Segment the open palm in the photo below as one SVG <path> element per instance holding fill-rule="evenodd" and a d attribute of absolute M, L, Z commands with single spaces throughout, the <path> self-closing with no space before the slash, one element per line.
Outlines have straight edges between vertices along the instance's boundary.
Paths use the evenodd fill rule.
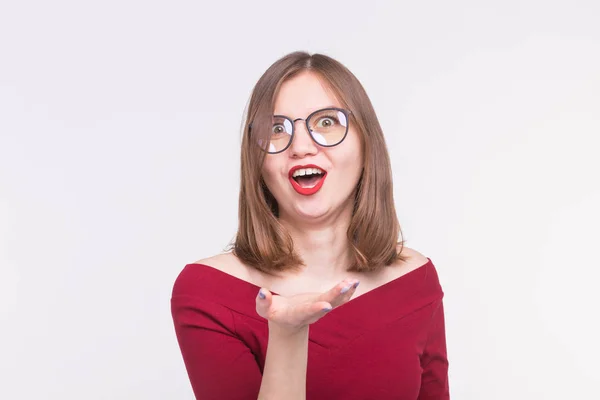
<path fill-rule="evenodd" d="M 321 318 L 334 308 L 348 302 L 354 293 L 359 282 L 355 279 L 346 279 L 324 293 L 305 293 L 287 297 L 273 294 L 265 288 L 261 288 L 256 299 L 256 310 L 258 314 L 269 321 L 287 329 L 300 329 L 315 322 Z"/>

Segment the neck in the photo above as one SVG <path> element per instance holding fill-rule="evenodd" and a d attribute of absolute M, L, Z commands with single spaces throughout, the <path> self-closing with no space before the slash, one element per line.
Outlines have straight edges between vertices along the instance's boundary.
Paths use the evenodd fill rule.
<path fill-rule="evenodd" d="M 291 221 L 285 218 L 280 218 L 280 221 L 289 232 L 293 240 L 295 250 L 304 262 L 305 266 L 302 270 L 302 274 L 308 277 L 333 278 L 344 274 L 351 261 L 350 243 L 347 237 L 347 232 L 351 218 L 352 210 L 351 206 L 345 208 L 336 215 L 318 223 L 298 223 L 298 221 Z"/>

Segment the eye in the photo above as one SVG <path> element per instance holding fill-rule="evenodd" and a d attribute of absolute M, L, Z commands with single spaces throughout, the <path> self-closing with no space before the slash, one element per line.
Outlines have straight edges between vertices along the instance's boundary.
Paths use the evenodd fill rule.
<path fill-rule="evenodd" d="M 277 135 L 286 133 L 286 130 L 283 124 L 274 124 L 272 130 L 273 134 Z"/>
<path fill-rule="evenodd" d="M 333 126 L 338 122 L 336 118 L 334 117 L 321 117 L 317 122 L 316 126 L 319 128 L 329 128 Z"/>

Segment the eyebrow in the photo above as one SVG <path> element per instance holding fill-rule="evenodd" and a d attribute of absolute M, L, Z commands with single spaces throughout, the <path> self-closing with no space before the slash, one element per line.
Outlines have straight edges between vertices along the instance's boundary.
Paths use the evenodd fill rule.
<path fill-rule="evenodd" d="M 318 110 L 332 108 L 342 108 L 344 107 L 333 105 L 324 105 L 326 106 L 317 107 L 310 110 L 306 116 L 307 116 L 313 112 L 317 111 Z M 273 115 L 279 115 L 288 116 L 286 115 L 281 113 L 277 113 L 273 112 Z"/>

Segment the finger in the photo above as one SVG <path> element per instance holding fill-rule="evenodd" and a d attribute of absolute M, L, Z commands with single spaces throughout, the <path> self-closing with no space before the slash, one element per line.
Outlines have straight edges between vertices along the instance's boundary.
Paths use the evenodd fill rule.
<path fill-rule="evenodd" d="M 330 290 L 326 292 L 318 298 L 319 300 L 326 301 L 330 302 L 333 307 L 337 307 L 350 299 L 355 292 L 360 282 L 356 279 L 345 279 L 339 283 Z"/>
<path fill-rule="evenodd" d="M 297 306 L 296 313 L 302 316 L 301 321 L 293 321 L 297 323 L 310 324 L 315 322 L 321 318 L 333 309 L 333 306 L 329 302 L 321 301 L 316 302 L 304 304 Z"/>
<path fill-rule="evenodd" d="M 264 318 L 268 318 L 267 317 L 269 313 L 269 310 L 272 305 L 273 300 L 273 296 L 271 292 L 265 288 L 261 288 L 258 293 L 256 297 L 256 310 L 258 314 Z"/>
<path fill-rule="evenodd" d="M 348 283 L 341 288 L 338 296 L 331 302 L 333 307 L 337 307 L 349 301 L 355 293 L 359 283 L 358 279 Z"/>
<path fill-rule="evenodd" d="M 308 312 L 314 314 L 320 314 L 328 312 L 332 310 L 333 308 L 332 304 L 328 302 L 322 301 L 318 301 L 308 305 Z"/>

